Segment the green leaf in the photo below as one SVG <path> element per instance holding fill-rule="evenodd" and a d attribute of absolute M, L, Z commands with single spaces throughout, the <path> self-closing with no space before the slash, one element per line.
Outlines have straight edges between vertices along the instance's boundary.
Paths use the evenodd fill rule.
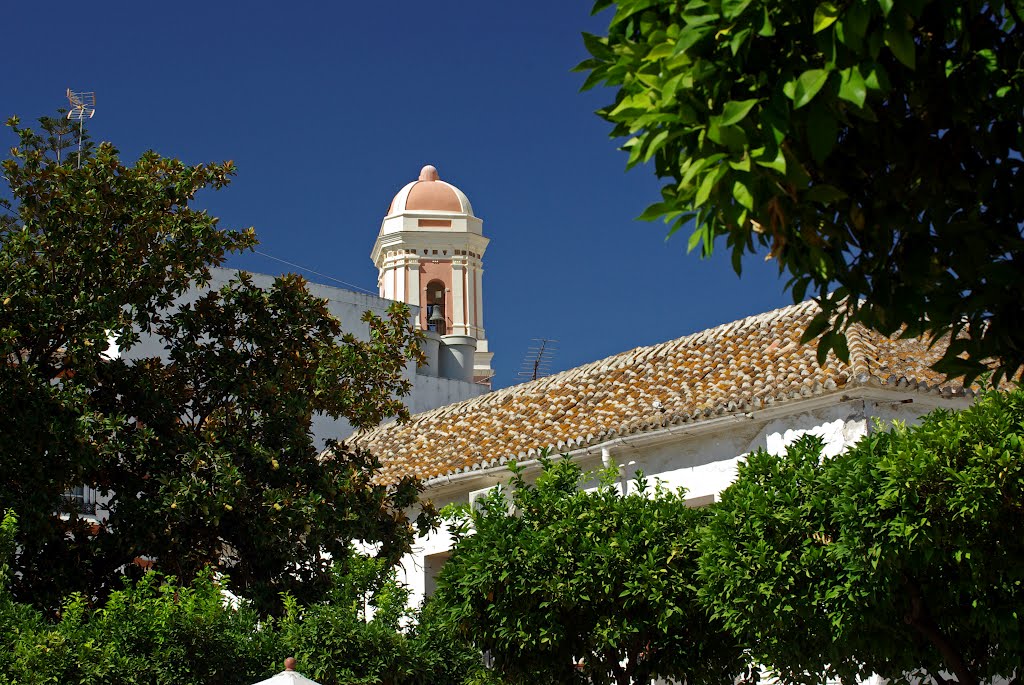
<path fill-rule="evenodd" d="M 815 339 L 831 326 L 830 318 L 826 312 L 819 312 L 810 322 L 802 335 L 800 341 L 801 344 L 805 344 Z"/>
<path fill-rule="evenodd" d="M 798 109 L 808 104 L 822 88 L 825 84 L 829 76 L 829 71 L 825 69 L 815 69 L 806 71 L 796 80 L 792 97 L 794 104 L 794 108 Z"/>
<path fill-rule="evenodd" d="M 748 210 L 753 211 L 754 207 L 754 201 L 753 196 L 749 189 L 745 180 L 741 179 L 734 180 L 732 191 L 732 195 L 737 202 Z"/>
<path fill-rule="evenodd" d="M 651 139 L 646 149 L 643 159 L 645 163 L 651 159 L 664 144 L 668 138 L 670 131 L 666 129 L 659 132 Z"/>
<path fill-rule="evenodd" d="M 716 172 L 710 172 L 706 174 L 698 189 L 693 203 L 694 207 L 700 207 L 706 203 L 714 186 L 718 180 L 718 174 L 716 169 Z"/>
<path fill-rule="evenodd" d="M 880 64 L 871 64 L 864 79 L 865 85 L 867 89 L 873 92 L 884 93 L 888 92 L 890 85 L 889 79 L 885 68 Z"/>
<path fill-rule="evenodd" d="M 608 45 L 607 39 L 587 32 L 583 32 L 582 37 L 586 48 L 590 54 L 599 59 L 604 60 L 608 60 L 614 58 L 614 53 Z"/>
<path fill-rule="evenodd" d="M 710 28 L 705 26 L 689 26 L 681 32 L 678 40 L 675 46 L 674 53 L 680 54 L 685 52 L 703 38 L 710 32 Z"/>
<path fill-rule="evenodd" d="M 895 26 L 891 25 L 886 27 L 883 35 L 885 44 L 897 59 L 906 66 L 911 69 L 915 69 L 915 57 L 916 47 L 912 36 L 909 30 L 903 25 Z"/>
<path fill-rule="evenodd" d="M 775 35 L 775 30 L 770 18 L 768 8 L 766 5 L 763 10 L 760 26 L 758 30 L 758 35 L 764 37 L 771 37 Z"/>
<path fill-rule="evenodd" d="M 815 103 L 808 116 L 807 129 L 808 142 L 812 156 L 818 164 L 822 164 L 834 147 L 838 136 L 838 123 L 835 117 L 823 103 Z"/>
<path fill-rule="evenodd" d="M 743 154 L 738 161 L 730 160 L 727 162 L 732 169 L 742 171 L 749 172 L 751 167 L 751 159 L 749 154 Z"/>
<path fill-rule="evenodd" d="M 703 226 L 694 230 L 688 240 L 687 253 L 691 252 L 702 243 L 706 234 L 706 230 Z"/>
<path fill-rule="evenodd" d="M 861 108 L 865 106 L 867 91 L 867 87 L 858 67 L 850 67 L 840 71 L 840 78 L 839 97 L 852 103 Z"/>
<path fill-rule="evenodd" d="M 646 94 L 628 95 L 621 100 L 609 113 L 610 118 L 621 115 L 630 110 L 646 111 L 650 107 L 651 103 L 649 96 Z"/>
<path fill-rule="evenodd" d="M 743 129 L 736 125 L 728 126 L 717 125 L 714 121 L 708 129 L 707 137 L 714 142 L 727 147 L 732 150 L 740 150 L 745 146 L 747 139 Z"/>
<path fill-rule="evenodd" d="M 866 3 L 858 2 L 854 2 L 847 8 L 843 23 L 844 29 L 858 41 L 862 41 L 865 36 L 870 18 L 870 11 Z"/>
<path fill-rule="evenodd" d="M 724 18 L 731 20 L 740 16 L 751 3 L 753 0 L 722 0 L 721 6 Z"/>
<path fill-rule="evenodd" d="M 985 71 L 991 73 L 998 70 L 998 60 L 993 50 L 987 48 L 979 50 L 975 53 L 975 57 L 983 62 Z"/>
<path fill-rule="evenodd" d="M 637 217 L 637 220 L 642 221 L 654 221 L 662 216 L 671 209 L 671 204 L 664 202 L 659 202 L 650 205 L 645 209 L 641 215 Z"/>
<path fill-rule="evenodd" d="M 776 171 L 785 175 L 787 167 L 785 157 L 781 148 L 775 148 L 775 157 L 770 157 L 766 156 L 754 159 L 755 163 L 759 165 Z"/>
<path fill-rule="evenodd" d="M 894 4 L 894 0 L 878 0 L 878 3 L 881 8 L 883 12 L 883 17 L 888 17 L 892 9 Z"/>
<path fill-rule="evenodd" d="M 832 25 L 838 18 L 841 12 L 837 6 L 830 2 L 825 1 L 819 4 L 814 13 L 813 20 L 813 33 L 818 33 Z"/>
<path fill-rule="evenodd" d="M 819 366 L 824 366 L 827 360 L 828 352 L 832 349 L 834 338 L 837 334 L 834 332 L 828 332 L 819 339 L 816 351 L 816 359 Z"/>
<path fill-rule="evenodd" d="M 839 360 L 845 363 L 848 363 L 850 354 L 849 352 L 847 338 L 845 334 L 841 332 L 835 332 L 832 337 L 832 343 L 835 353 Z"/>
<path fill-rule="evenodd" d="M 645 61 L 656 61 L 664 58 L 669 57 L 675 53 L 675 45 L 670 42 L 664 42 L 651 49 L 644 58 Z"/>
<path fill-rule="evenodd" d="M 748 40 L 752 32 L 752 28 L 746 28 L 736 33 L 730 41 L 729 45 L 733 56 L 737 55 L 745 42 Z"/>
<path fill-rule="evenodd" d="M 750 99 L 739 101 L 730 101 L 725 104 L 720 120 L 721 126 L 727 126 L 735 124 L 743 120 L 758 101 L 757 99 Z"/>

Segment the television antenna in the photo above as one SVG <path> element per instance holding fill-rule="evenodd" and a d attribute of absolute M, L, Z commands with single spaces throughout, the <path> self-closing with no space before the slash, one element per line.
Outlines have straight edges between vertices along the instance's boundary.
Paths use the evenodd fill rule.
<path fill-rule="evenodd" d="M 77 168 L 81 167 L 81 156 L 84 127 L 84 120 L 87 118 L 91 119 L 95 115 L 96 99 L 95 92 L 76 92 L 68 88 L 66 94 L 70 106 L 67 115 L 67 120 L 79 121 L 78 152 Z"/>
<path fill-rule="evenodd" d="M 533 344 L 529 347 L 518 376 L 534 380 L 549 375 L 551 371 L 551 360 L 558 348 L 553 345 L 559 340 L 544 338 L 533 338 Z"/>

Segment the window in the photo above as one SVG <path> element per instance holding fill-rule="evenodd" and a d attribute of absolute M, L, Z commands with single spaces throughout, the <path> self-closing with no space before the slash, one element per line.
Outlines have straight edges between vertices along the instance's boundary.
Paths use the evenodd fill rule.
<path fill-rule="evenodd" d="M 444 565 L 452 555 L 449 551 L 435 554 L 424 556 L 424 598 L 428 598 L 435 592 L 437 585 L 437 579 Z"/>
<path fill-rule="evenodd" d="M 70 510 L 79 514 L 90 515 L 95 515 L 96 511 L 96 500 L 95 491 L 83 485 L 80 485 L 73 488 L 64 495 L 65 505 L 64 511 Z"/>
<path fill-rule="evenodd" d="M 426 307 L 427 313 L 426 326 L 427 330 L 443 335 L 447 334 L 447 323 L 444 309 L 445 293 L 445 286 L 443 282 L 439 280 L 431 280 L 426 287 Z"/>

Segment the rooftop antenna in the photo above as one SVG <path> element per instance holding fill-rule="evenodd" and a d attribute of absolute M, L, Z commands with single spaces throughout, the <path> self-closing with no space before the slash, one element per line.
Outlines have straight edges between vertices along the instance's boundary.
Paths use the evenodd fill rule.
<path fill-rule="evenodd" d="M 535 380 L 550 374 L 551 360 L 557 350 L 553 344 L 559 340 L 544 338 L 533 338 L 533 344 L 528 349 L 526 357 L 523 362 L 522 369 L 517 376 Z"/>
<path fill-rule="evenodd" d="M 84 120 L 87 118 L 91 119 L 95 113 L 96 99 L 95 92 L 75 92 L 68 88 L 66 93 L 70 106 L 67 115 L 67 120 L 79 121 L 78 153 L 77 168 L 81 167 L 81 159 L 82 143 L 84 127 Z"/>

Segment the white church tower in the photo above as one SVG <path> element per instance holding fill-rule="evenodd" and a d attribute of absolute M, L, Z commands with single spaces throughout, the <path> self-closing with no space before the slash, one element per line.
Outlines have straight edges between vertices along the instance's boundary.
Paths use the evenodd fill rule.
<path fill-rule="evenodd" d="M 489 386 L 494 373 L 491 367 L 492 354 L 489 350 L 483 326 L 482 258 L 489 241 L 482 233 L 482 220 L 474 215 L 471 204 L 465 194 L 455 186 L 440 180 L 436 169 L 429 165 L 423 167 L 418 179 L 407 184 L 395 196 L 382 223 L 371 256 L 379 271 L 378 283 L 380 296 L 419 307 L 419 322 L 428 339 L 427 354 L 429 359 L 434 356 L 431 345 L 439 344 L 441 376 L 450 376 L 443 367 L 463 364 L 466 379 Z"/>

